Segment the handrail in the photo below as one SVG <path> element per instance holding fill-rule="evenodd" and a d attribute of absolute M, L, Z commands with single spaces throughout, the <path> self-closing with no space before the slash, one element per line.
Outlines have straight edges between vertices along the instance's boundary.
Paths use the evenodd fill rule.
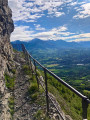
<path fill-rule="evenodd" d="M 33 59 L 33 61 L 37 63 L 40 67 L 44 69 L 44 71 L 48 72 L 50 75 L 51 75 L 61 83 L 72 91 L 76 94 L 81 98 L 82 98 L 82 102 L 83 114 L 83 120 L 86 119 L 87 119 L 87 112 L 88 104 L 90 104 L 90 100 L 85 96 L 78 91 L 74 88 L 64 81 L 59 77 L 46 68 L 42 65 L 35 59 L 32 57 L 26 49 L 24 45 L 22 43 L 22 48 L 25 53 L 31 58 Z M 47 96 L 48 96 L 48 95 L 47 94 Z"/>
<path fill-rule="evenodd" d="M 87 99 L 87 100 L 90 104 L 90 99 L 89 101 L 87 97 L 82 94 L 70 85 L 64 81 L 59 77 L 46 68 L 42 65 L 35 59 L 34 59 L 28 52 L 27 50 L 28 55 L 39 65 L 44 69 L 51 75 L 55 78 L 60 82 L 66 86 L 67 87 L 74 92 L 80 97 L 84 99 Z M 26 49 L 26 48 L 25 47 L 25 49 Z"/>

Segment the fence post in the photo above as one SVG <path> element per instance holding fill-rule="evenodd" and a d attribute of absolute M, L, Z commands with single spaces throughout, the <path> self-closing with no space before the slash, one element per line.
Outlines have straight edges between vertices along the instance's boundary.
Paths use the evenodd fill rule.
<path fill-rule="evenodd" d="M 34 60 L 35 72 L 37 82 L 38 86 L 38 91 L 39 89 L 39 80 L 38 79 L 36 66 L 35 60 Z"/>
<path fill-rule="evenodd" d="M 82 116 L 83 118 L 81 119 L 86 120 L 87 120 L 87 111 L 88 105 L 87 98 L 83 99 L 82 97 L 82 107 L 83 111 L 82 112 Z"/>
<path fill-rule="evenodd" d="M 24 48 L 25 52 L 24 50 L 25 58 L 25 60 L 27 60 L 26 51 Z"/>
<path fill-rule="evenodd" d="M 32 70 L 31 60 L 31 56 L 29 56 L 30 62 L 30 69 Z"/>
<path fill-rule="evenodd" d="M 33 78 L 33 64 L 31 60 L 31 56 L 30 58 L 30 62 L 31 66 L 32 76 Z"/>
<path fill-rule="evenodd" d="M 30 62 L 30 58 L 28 53 L 28 60 L 29 70 L 31 70 Z"/>
<path fill-rule="evenodd" d="M 28 63 L 28 52 L 26 50 L 26 55 L 27 65 Z"/>
<path fill-rule="evenodd" d="M 46 93 L 46 97 L 47 109 L 47 117 L 49 114 L 49 102 L 48 95 L 48 91 L 47 80 L 47 76 L 46 69 L 44 68 L 45 80 Z"/>
<path fill-rule="evenodd" d="M 25 55 L 25 49 L 23 43 L 22 45 L 22 50 Z"/>

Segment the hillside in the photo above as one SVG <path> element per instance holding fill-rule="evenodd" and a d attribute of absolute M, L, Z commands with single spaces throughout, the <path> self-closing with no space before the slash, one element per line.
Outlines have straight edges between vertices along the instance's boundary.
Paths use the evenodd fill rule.
<path fill-rule="evenodd" d="M 35 67 L 34 64 L 27 64 L 27 61 L 26 61 L 24 54 L 22 52 L 15 51 L 15 54 L 14 54 L 14 61 L 18 64 L 16 64 L 16 68 L 14 68 L 14 75 L 15 77 L 13 82 L 14 83 L 14 91 L 13 91 L 13 95 L 9 99 L 10 114 L 11 114 L 11 119 L 17 120 L 16 119 L 21 119 L 21 120 L 24 120 L 27 119 L 28 120 L 30 119 L 30 120 L 41 120 L 41 119 L 44 119 L 44 120 L 63 120 L 62 118 L 63 116 L 64 120 L 72 120 L 70 116 L 64 113 L 62 110 L 58 102 L 57 102 L 56 98 L 54 96 L 54 95 L 49 92 L 50 97 L 51 96 L 52 100 L 53 100 L 54 104 L 51 102 L 51 100 L 49 99 L 49 117 L 47 116 L 47 105 L 46 104 L 45 92 L 39 82 L 39 89 L 38 90 L 37 79 L 36 79 L 36 72 L 35 72 Z M 9 80 L 11 78 L 8 74 L 5 75 L 6 80 Z M 38 76 L 41 83 L 41 80 L 40 77 L 44 78 L 38 73 L 39 76 Z M 12 87 L 11 84 L 9 84 L 8 89 L 11 89 Z M 59 110 L 59 112 L 57 110 L 54 105 L 56 105 Z M 61 113 L 62 117 L 60 116 L 59 112 Z M 31 66 L 33 66 L 31 70 Z"/>
<path fill-rule="evenodd" d="M 14 27 L 12 19 L 12 12 L 8 5 L 8 0 L 0 0 L 0 120 L 3 120 L 10 119 L 10 116 L 8 104 L 8 99 L 10 96 L 10 91 L 7 90 L 5 85 L 5 83 L 6 85 L 5 80 L 4 76 L 6 71 L 7 72 L 10 73 L 11 67 L 13 70 L 14 65 L 13 60 L 13 51 L 12 47 L 10 43 L 10 36 L 14 29 Z"/>
<path fill-rule="evenodd" d="M 23 42 L 19 41 L 11 42 L 11 45 L 10 42 L 10 36 L 14 29 L 14 26 L 12 18 L 12 12 L 8 5 L 8 0 L 0 0 L 0 120 L 73 120 L 81 120 L 82 118 L 82 114 L 83 112 L 83 119 L 86 119 L 88 115 L 88 120 L 90 120 L 90 105 L 89 108 L 88 105 L 90 102 L 88 98 L 77 91 L 69 85 L 66 82 L 70 82 L 73 86 L 73 84 L 72 80 L 76 82 L 74 86 L 78 89 L 80 90 L 80 85 L 83 93 L 89 97 L 90 81 L 89 82 L 90 74 L 90 54 L 88 54 L 90 49 L 89 42 L 76 43 L 74 42 L 66 42 L 61 40 L 55 41 L 50 40 L 48 41 L 44 41 L 37 39 L 31 40 L 33 41 Z M 43 69 L 40 69 L 40 68 L 37 64 L 36 60 L 30 57 L 30 56 L 23 45 L 21 48 L 21 44 L 23 44 L 26 46 L 27 50 L 44 65 Z M 48 74 L 52 72 L 46 72 L 48 71 L 45 67 L 46 67 L 50 68 L 49 69 L 55 73 L 55 69 L 56 70 L 56 74 L 58 74 L 58 76 L 50 74 Z M 65 82 L 61 79 L 62 78 L 67 81 Z M 60 74 L 61 78 L 58 77 Z M 84 107 L 86 111 L 84 112 Z M 57 72 L 60 70 L 60 73 Z M 73 68 L 72 66 L 74 66 L 74 70 Z M 88 106 L 88 110 L 86 108 Z M 43 65 L 38 64 L 41 66 Z M 86 48 L 87 45 L 87 50 Z"/>
<path fill-rule="evenodd" d="M 49 119 L 46 115 L 46 106 L 45 97 L 42 96 L 44 95 L 42 89 L 39 90 L 41 91 L 38 91 L 36 79 L 35 81 L 35 74 L 33 79 L 32 72 L 29 68 L 31 68 L 27 65 L 27 61 L 23 58 L 24 56 L 23 54 L 18 52 L 18 51 L 13 50 L 13 49 L 10 43 L 10 36 L 14 29 L 14 26 L 12 18 L 12 12 L 8 5 L 8 0 L 0 0 L 0 120 L 26 120 L 24 119 L 31 120 L 35 120 L 40 119 L 49 120 L 54 118 L 56 120 L 59 116 L 57 112 L 51 103 L 52 108 L 51 109 L 51 113 L 50 112 L 51 117 Z M 52 96 L 52 97 L 55 103 L 56 99 Z M 33 91 L 33 87 L 34 89 L 36 91 Z M 51 114 L 52 112 L 54 114 Z M 59 107 L 59 104 L 58 105 Z"/>
<path fill-rule="evenodd" d="M 81 92 L 89 97 L 90 97 L 89 90 L 90 92 L 90 81 L 89 83 L 90 77 L 90 42 L 78 42 L 80 43 L 74 42 L 66 42 L 61 40 L 55 41 L 43 41 L 38 39 L 34 39 L 34 40 L 28 42 L 24 42 L 18 41 L 12 42 L 13 47 L 19 50 L 20 50 L 21 45 L 19 44 L 23 43 L 26 47 L 27 49 L 30 53 L 35 58 L 42 64 L 57 75 L 74 87 Z"/>

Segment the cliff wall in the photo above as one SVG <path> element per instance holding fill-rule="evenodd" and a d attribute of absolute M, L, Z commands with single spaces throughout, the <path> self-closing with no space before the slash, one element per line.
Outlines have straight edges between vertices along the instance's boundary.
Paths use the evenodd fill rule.
<path fill-rule="evenodd" d="M 12 55 L 13 51 L 11 46 L 10 43 L 10 36 L 14 29 L 14 27 L 13 22 L 11 18 L 12 18 L 12 12 L 8 5 L 8 0 L 0 0 L 0 120 L 8 120 L 9 118 L 8 107 L 7 102 L 8 104 L 8 100 L 9 94 L 10 94 L 5 86 L 5 84 L 4 75 L 5 71 L 9 71 L 9 70 L 12 65 L 12 59 L 13 59 Z"/>

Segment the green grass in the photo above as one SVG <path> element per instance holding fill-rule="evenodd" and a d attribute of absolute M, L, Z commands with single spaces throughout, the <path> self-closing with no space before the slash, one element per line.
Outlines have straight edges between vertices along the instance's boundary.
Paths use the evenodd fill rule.
<path fill-rule="evenodd" d="M 74 120 L 82 120 L 82 99 L 66 87 L 59 82 L 53 77 L 48 74 L 47 79 L 48 77 L 48 88 L 49 92 L 51 92 L 56 98 L 62 109 L 66 114 L 70 115 L 73 119 Z M 89 105 L 88 112 L 88 120 L 90 120 L 89 109 L 90 111 L 90 107 Z M 43 76 L 44 76 L 43 72 L 40 71 Z M 79 83 L 81 81 L 80 79 Z"/>
<path fill-rule="evenodd" d="M 36 114 L 34 116 L 34 120 L 42 120 L 40 119 L 45 120 L 52 120 L 48 117 L 47 117 L 44 110 L 38 110 Z"/>
<path fill-rule="evenodd" d="M 36 73 L 37 71 L 37 76 L 40 77 L 41 75 L 39 71 L 37 69 Z"/>
<path fill-rule="evenodd" d="M 12 77 L 7 74 L 5 74 L 5 78 L 6 86 L 9 90 L 13 90 L 14 89 L 15 81 L 15 77 Z"/>
<path fill-rule="evenodd" d="M 11 96 L 8 101 L 8 105 L 10 109 L 10 113 L 12 117 L 14 113 L 14 98 L 15 97 Z"/>
<path fill-rule="evenodd" d="M 84 90 L 83 92 L 90 100 L 90 91 L 86 90 Z"/>
<path fill-rule="evenodd" d="M 28 90 L 29 94 L 32 94 L 38 91 L 38 88 L 37 83 L 31 83 L 31 84 Z"/>
<path fill-rule="evenodd" d="M 22 69 L 26 75 L 30 75 L 31 73 L 30 69 L 28 65 L 23 65 Z"/>
<path fill-rule="evenodd" d="M 58 64 L 51 64 L 49 65 L 46 66 L 51 68 L 52 67 L 58 66 Z"/>
<path fill-rule="evenodd" d="M 16 73 L 16 69 L 12 69 L 11 71 L 14 75 Z"/>
<path fill-rule="evenodd" d="M 30 87 L 29 85 L 28 92 L 30 97 L 32 101 L 32 103 L 36 101 L 38 97 L 39 93 L 38 92 L 38 87 L 35 75 L 33 75 L 30 80 L 29 83 L 30 81 Z"/>
<path fill-rule="evenodd" d="M 82 101 L 80 97 L 79 97 L 74 93 L 70 90 L 55 79 L 51 76 L 48 73 L 47 79 L 48 77 L 48 86 L 49 92 L 51 92 L 56 98 L 56 99 L 60 105 L 63 111 L 67 114 L 71 116 L 73 120 L 82 120 Z M 38 92 L 38 89 L 35 75 L 34 74 L 30 81 L 30 84 L 29 91 L 32 101 L 32 102 L 36 102 L 38 104 L 43 105 L 41 104 L 46 104 L 45 99 L 44 100 L 45 96 L 39 99 L 40 93 L 41 95 L 40 90 Z M 39 77 L 41 73 L 42 76 L 44 76 L 44 73 L 40 70 L 39 69 L 40 73 L 38 72 L 37 74 Z M 88 112 L 88 120 L 90 120 L 89 109 L 90 111 L 90 107 L 89 105 Z M 27 66 L 23 66 L 25 67 L 23 68 L 28 70 Z M 78 80 L 75 82 L 80 82 L 83 80 L 78 81 Z M 36 119 L 37 117 L 37 116 L 39 113 L 36 115 Z M 38 119 L 39 120 L 39 117 Z"/>
<path fill-rule="evenodd" d="M 13 52 L 17 53 L 18 51 L 17 50 L 13 48 Z"/>
<path fill-rule="evenodd" d="M 74 80 L 74 82 L 79 84 L 83 82 L 83 80 Z"/>
<path fill-rule="evenodd" d="M 38 92 L 35 92 L 35 93 L 31 95 L 31 99 L 33 103 L 34 102 L 37 100 L 38 96 Z"/>
<path fill-rule="evenodd" d="M 72 120 L 82 120 L 82 99 L 66 87 L 60 83 L 55 79 L 51 76 L 49 74 L 48 76 L 48 88 L 51 93 L 55 96 L 61 107 L 64 112 L 69 115 L 74 119 Z M 88 111 L 88 120 L 90 120 L 90 106 L 89 104 Z M 86 92 L 88 94 L 90 93 L 89 91 L 83 91 Z"/>
<path fill-rule="evenodd" d="M 82 109 L 81 108 L 81 99 L 71 91 L 67 88 L 52 77 L 50 76 L 48 76 L 49 90 L 56 98 L 57 100 L 60 104 L 60 105 L 64 111 L 64 112 L 68 114 L 75 120 L 78 119 L 76 120 L 81 120 Z M 52 90 L 53 88 L 53 92 Z"/>
<path fill-rule="evenodd" d="M 28 89 L 28 92 L 31 99 L 30 104 L 34 104 L 33 103 L 37 105 L 41 106 L 40 110 L 36 111 L 38 112 L 34 114 L 34 120 L 42 120 L 40 119 L 47 120 L 52 120 L 50 119 L 46 116 L 46 109 L 45 108 L 46 104 L 46 100 L 45 96 L 44 91 L 41 86 L 42 85 L 39 85 L 39 89 L 38 89 L 36 77 L 37 76 L 33 75 L 30 80 L 30 85 Z M 40 76 L 40 74 L 38 71 L 38 76 Z"/>
<path fill-rule="evenodd" d="M 90 105 L 89 103 L 87 114 L 88 112 L 88 120 L 90 120 Z"/>

